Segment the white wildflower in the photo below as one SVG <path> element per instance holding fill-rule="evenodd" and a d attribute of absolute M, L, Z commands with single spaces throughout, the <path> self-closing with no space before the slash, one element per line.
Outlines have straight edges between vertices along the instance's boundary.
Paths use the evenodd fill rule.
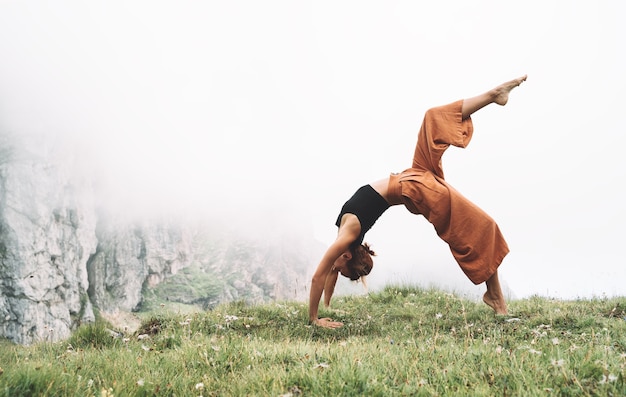
<path fill-rule="evenodd" d="M 149 351 L 151 349 L 148 347 L 144 344 L 142 344 L 141 348 L 145 351 Z"/>
<path fill-rule="evenodd" d="M 151 337 L 147 334 L 141 334 L 137 336 L 138 340 L 141 340 L 146 339 Z"/>
<path fill-rule="evenodd" d="M 87 383 L 87 385 L 89 388 L 92 387 L 94 382 L 93 379 L 89 379 Z"/>
<path fill-rule="evenodd" d="M 200 382 L 196 384 L 195 387 L 196 390 L 203 390 L 204 388 L 204 384 L 201 382 Z"/>
<path fill-rule="evenodd" d="M 618 378 L 618 376 L 611 374 L 608 375 L 608 380 L 609 382 L 613 382 L 617 380 Z"/>
<path fill-rule="evenodd" d="M 564 364 L 564 359 L 554 360 L 555 359 L 551 360 L 552 365 L 558 367 L 562 367 Z"/>
<path fill-rule="evenodd" d="M 145 383 L 143 379 L 140 379 L 136 382 L 138 386 L 144 386 Z"/>
<path fill-rule="evenodd" d="M 534 337 L 536 338 L 540 338 L 546 336 L 547 336 L 547 332 L 543 331 L 543 332 L 538 331 L 540 330 L 532 330 L 531 332 Z"/>
<path fill-rule="evenodd" d="M 502 346 L 497 346 L 495 350 L 495 351 L 497 354 L 501 354 L 503 350 Z"/>
<path fill-rule="evenodd" d="M 442 313 L 436 313 L 435 318 L 438 319 L 442 318 L 443 317 Z"/>
<path fill-rule="evenodd" d="M 103 397 L 112 397 L 114 396 L 112 388 L 106 389 L 103 388 L 101 391 L 100 396 Z"/>
<path fill-rule="evenodd" d="M 557 339 L 556 337 L 552 339 L 552 344 L 555 345 L 559 345 L 559 342 L 560 344 L 558 337 Z"/>
<path fill-rule="evenodd" d="M 314 366 L 314 369 L 319 369 L 321 370 L 326 369 L 330 367 L 330 365 L 326 363 L 319 363 Z"/>
<path fill-rule="evenodd" d="M 534 349 L 529 349 L 529 353 L 538 355 L 542 355 L 542 352 Z"/>

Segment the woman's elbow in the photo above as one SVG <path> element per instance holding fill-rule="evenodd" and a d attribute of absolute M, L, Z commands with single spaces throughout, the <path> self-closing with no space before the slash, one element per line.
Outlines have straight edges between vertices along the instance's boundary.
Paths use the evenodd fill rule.
<path fill-rule="evenodd" d="M 312 286 L 318 285 L 322 285 L 323 286 L 325 282 L 325 276 L 316 273 L 312 276 L 311 283 Z"/>

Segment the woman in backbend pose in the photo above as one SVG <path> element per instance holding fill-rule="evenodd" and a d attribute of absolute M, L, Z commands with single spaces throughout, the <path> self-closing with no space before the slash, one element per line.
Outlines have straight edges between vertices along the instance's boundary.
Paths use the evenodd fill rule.
<path fill-rule="evenodd" d="M 483 211 L 460 194 L 445 181 L 441 163 L 442 155 L 449 146 L 466 147 L 473 135 L 473 125 L 470 115 L 489 104 L 506 105 L 511 90 L 527 79 L 523 76 L 500 85 L 480 95 L 428 110 L 421 126 L 411 168 L 360 188 L 343 206 L 336 223 L 339 228 L 337 238 L 326 251 L 312 278 L 309 313 L 311 323 L 324 327 L 335 328 L 344 325 L 329 318 L 318 318 L 319 303 L 323 293 L 325 306 L 329 305 L 339 273 L 352 280 L 357 280 L 370 273 L 373 266 L 372 256 L 374 252 L 363 241 L 364 235 L 390 206 L 402 204 L 412 213 L 421 214 L 434 226 L 437 233 L 449 246 L 453 256 L 469 279 L 475 284 L 486 283 L 486 291 L 482 300 L 498 314 L 507 314 L 507 307 L 498 278 L 497 269 L 509 251 L 508 247 L 495 221 Z"/>

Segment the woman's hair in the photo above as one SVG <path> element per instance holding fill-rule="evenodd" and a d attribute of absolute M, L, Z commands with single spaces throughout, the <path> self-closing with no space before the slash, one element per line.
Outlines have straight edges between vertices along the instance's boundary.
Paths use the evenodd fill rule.
<path fill-rule="evenodd" d="M 368 243 L 364 243 L 352 249 L 352 259 L 347 262 L 348 268 L 350 269 L 351 273 L 350 279 L 354 281 L 360 280 L 364 281 L 363 277 L 369 274 L 373 267 L 373 261 L 372 256 L 376 255 L 374 251 L 372 251 Z"/>

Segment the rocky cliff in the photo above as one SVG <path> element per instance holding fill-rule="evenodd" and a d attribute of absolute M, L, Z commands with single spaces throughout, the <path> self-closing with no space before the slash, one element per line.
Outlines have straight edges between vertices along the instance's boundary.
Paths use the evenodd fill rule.
<path fill-rule="evenodd" d="M 71 177 L 70 164 L 53 164 L 34 154 L 25 153 L 16 149 L 13 157 L 4 159 L 0 164 L 0 334 L 19 343 L 28 343 L 38 340 L 55 340 L 67 337 L 74 326 L 81 321 L 91 321 L 94 317 L 91 303 L 87 297 L 88 277 L 85 263 L 95 251 L 97 243 L 95 232 L 96 220 L 90 187 L 86 181 Z"/>
<path fill-rule="evenodd" d="M 206 310 L 219 303 L 231 300 L 243 300 L 255 302 L 286 298 L 299 299 L 305 296 L 306 275 L 314 261 L 319 259 L 320 247 L 312 238 L 292 233 L 270 233 L 244 238 L 233 231 L 211 222 L 182 223 L 169 218 L 130 220 L 96 205 L 97 192 L 89 174 L 76 172 L 78 165 L 67 158 L 60 158 L 40 149 L 37 153 L 26 152 L 18 147 L 9 148 L 5 140 L 0 151 L 0 335 L 22 345 L 44 340 L 55 341 L 64 339 L 81 323 L 95 320 L 95 312 L 109 313 L 151 309 L 162 300 L 197 306 Z"/>

